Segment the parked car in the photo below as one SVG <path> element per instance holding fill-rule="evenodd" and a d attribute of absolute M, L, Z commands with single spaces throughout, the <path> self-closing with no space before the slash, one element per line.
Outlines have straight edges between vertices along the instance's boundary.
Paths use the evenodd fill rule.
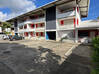
<path fill-rule="evenodd" d="M 24 39 L 24 37 L 16 35 L 12 36 L 10 36 L 9 39 L 11 41 L 16 40 L 20 40 Z"/>
<path fill-rule="evenodd" d="M 1 39 L 5 40 L 9 39 L 9 36 L 7 35 L 3 35 L 3 38 Z"/>

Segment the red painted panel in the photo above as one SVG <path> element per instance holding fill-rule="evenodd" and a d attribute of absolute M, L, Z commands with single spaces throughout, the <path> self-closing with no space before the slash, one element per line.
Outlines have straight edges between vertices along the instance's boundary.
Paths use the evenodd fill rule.
<path fill-rule="evenodd" d="M 74 29 L 76 25 L 76 23 L 75 25 L 76 21 L 74 17 Z"/>
<path fill-rule="evenodd" d="M 33 32 L 32 32 L 30 34 L 33 38 Z"/>
<path fill-rule="evenodd" d="M 43 36 L 43 32 L 41 32 L 41 36 Z"/>
<path fill-rule="evenodd" d="M 75 12 L 75 7 L 73 9 Z"/>
<path fill-rule="evenodd" d="M 28 36 L 28 32 L 25 32 L 24 35 L 27 36 Z"/>
<path fill-rule="evenodd" d="M 77 12 L 79 12 L 79 7 L 77 7 Z"/>
<path fill-rule="evenodd" d="M 40 35 L 38 34 L 40 33 L 36 32 L 36 36 Z"/>
<path fill-rule="evenodd" d="M 28 32 L 26 32 L 26 36 L 28 36 Z"/>
<path fill-rule="evenodd" d="M 79 19 L 77 17 L 77 25 L 79 25 Z"/>
<path fill-rule="evenodd" d="M 31 28 L 34 28 L 33 26 L 35 25 L 33 24 L 31 24 Z"/>
<path fill-rule="evenodd" d="M 64 25 L 64 20 L 61 20 L 60 23 L 62 25 Z"/>
<path fill-rule="evenodd" d="M 43 24 L 40 24 L 40 27 L 43 27 Z"/>
<path fill-rule="evenodd" d="M 38 24 L 36 24 L 36 29 L 38 26 Z"/>
<path fill-rule="evenodd" d="M 27 27 L 27 25 L 25 25 L 24 28 L 25 30 Z"/>

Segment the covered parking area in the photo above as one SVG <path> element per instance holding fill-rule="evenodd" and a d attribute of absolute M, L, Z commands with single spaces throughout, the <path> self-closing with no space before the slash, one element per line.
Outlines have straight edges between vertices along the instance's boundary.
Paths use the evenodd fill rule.
<path fill-rule="evenodd" d="M 87 20 L 89 21 L 85 21 L 80 24 L 77 28 L 78 28 L 78 35 L 79 41 L 83 42 L 81 41 L 86 37 L 87 37 L 89 42 L 91 42 L 94 37 L 99 36 L 99 20 Z"/>

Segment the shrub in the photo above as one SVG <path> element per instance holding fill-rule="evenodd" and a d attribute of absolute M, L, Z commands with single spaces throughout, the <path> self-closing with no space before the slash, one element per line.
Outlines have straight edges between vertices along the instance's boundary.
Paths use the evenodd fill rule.
<path fill-rule="evenodd" d="M 94 66 L 94 71 L 93 69 L 92 74 L 99 74 L 99 37 L 95 37 L 94 39 L 93 37 L 92 46 L 93 44 L 93 49 L 92 58 Z"/>

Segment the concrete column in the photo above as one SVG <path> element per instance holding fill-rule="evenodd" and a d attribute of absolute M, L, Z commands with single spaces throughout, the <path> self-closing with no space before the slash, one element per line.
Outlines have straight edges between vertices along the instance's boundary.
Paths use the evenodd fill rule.
<path fill-rule="evenodd" d="M 75 42 L 78 43 L 78 29 L 75 29 Z"/>
<path fill-rule="evenodd" d="M 17 18 L 14 22 L 14 29 L 15 35 L 18 35 L 18 27 Z"/>
<path fill-rule="evenodd" d="M 57 17 L 58 13 L 58 8 L 56 6 L 56 41 L 59 41 L 58 34 L 58 32 L 59 26 Z"/>
<path fill-rule="evenodd" d="M 75 42 L 78 43 L 78 29 L 76 28 L 77 26 L 77 9 L 78 5 L 77 5 L 75 10 L 76 12 L 76 18 L 75 16 L 76 19 L 75 26 L 76 24 L 75 29 Z"/>

